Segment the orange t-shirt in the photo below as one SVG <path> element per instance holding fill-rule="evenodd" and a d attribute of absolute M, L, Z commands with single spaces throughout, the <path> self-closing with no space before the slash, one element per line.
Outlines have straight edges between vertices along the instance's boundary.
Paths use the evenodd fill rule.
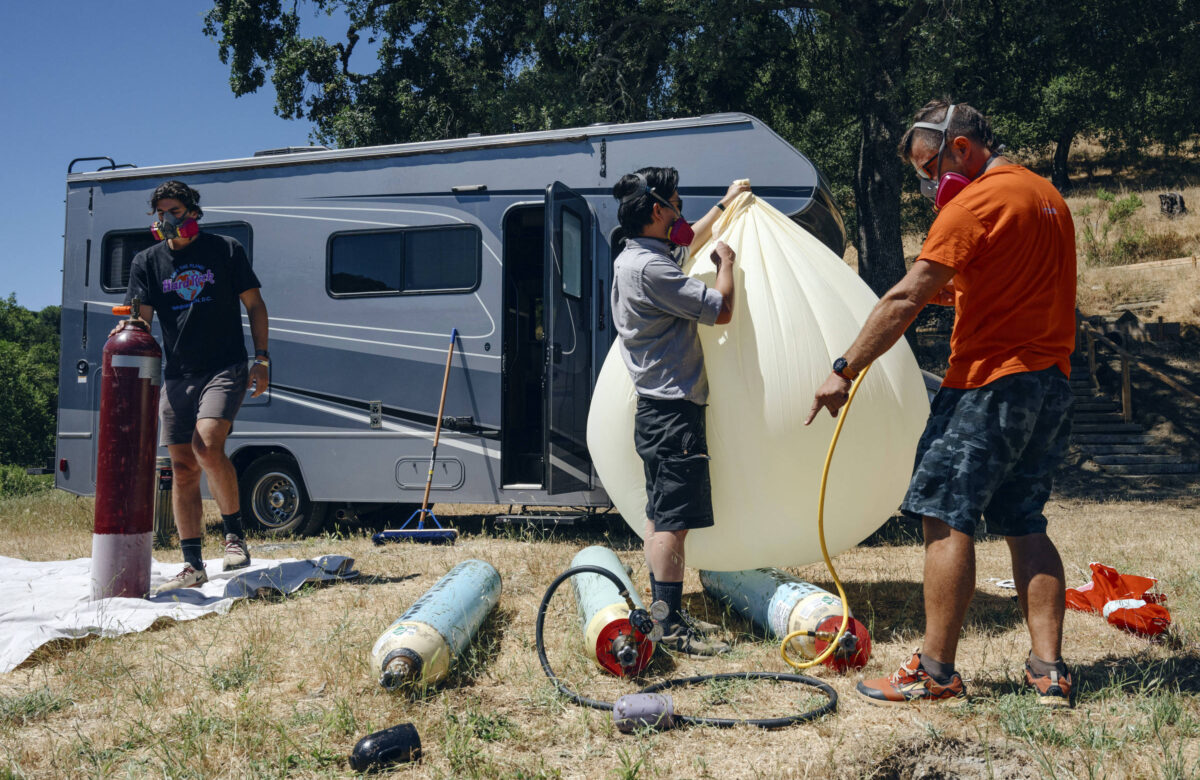
<path fill-rule="evenodd" d="M 951 338 L 951 355 L 943 386 L 954 388 L 978 388 L 1009 374 L 1042 370 L 1054 364 L 1069 377 L 1069 357 L 1074 347 L 1076 283 L 1076 253 L 1073 221 L 1065 201 L 1046 179 L 1016 164 L 992 168 L 965 188 L 937 215 L 918 257 L 954 268 L 956 318 Z"/>

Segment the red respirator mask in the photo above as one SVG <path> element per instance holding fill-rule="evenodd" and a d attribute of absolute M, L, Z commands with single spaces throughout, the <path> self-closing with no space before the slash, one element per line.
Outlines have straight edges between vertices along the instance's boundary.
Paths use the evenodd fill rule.
<path fill-rule="evenodd" d="M 154 222 L 151 228 L 152 235 L 159 240 L 167 240 L 177 238 L 189 239 L 194 237 L 200 232 L 197 220 L 193 218 L 177 218 L 168 213 L 163 213 L 163 220 Z"/>
<path fill-rule="evenodd" d="M 921 194 L 933 201 L 935 211 L 939 211 L 970 183 L 971 179 L 958 172 L 946 172 L 938 180 L 930 179 L 921 179 L 920 184 Z"/>
<path fill-rule="evenodd" d="M 693 228 L 681 215 L 677 220 L 673 222 L 669 230 L 668 236 L 668 240 L 672 243 L 678 246 L 689 247 L 693 241 L 695 236 Z"/>
<path fill-rule="evenodd" d="M 668 201 L 654 191 L 643 174 L 634 173 L 643 186 L 645 193 L 676 213 L 677 218 L 672 224 L 668 232 L 668 241 L 678 246 L 689 247 L 693 241 L 695 236 L 693 228 L 676 208 Z"/>
<path fill-rule="evenodd" d="M 921 194 L 933 202 L 935 211 L 939 211 L 963 190 L 972 180 L 960 172 L 941 173 L 941 158 L 945 148 L 947 131 L 954 113 L 955 106 L 951 104 L 943 121 L 937 124 L 925 122 L 914 123 L 913 127 L 933 130 L 942 134 L 942 141 L 937 154 L 938 164 L 937 175 L 932 178 L 925 178 L 923 169 L 918 167 Z"/>

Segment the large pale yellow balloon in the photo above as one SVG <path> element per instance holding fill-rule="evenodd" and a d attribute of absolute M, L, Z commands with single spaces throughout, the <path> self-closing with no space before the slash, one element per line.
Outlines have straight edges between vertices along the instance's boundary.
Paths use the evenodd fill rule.
<path fill-rule="evenodd" d="M 809 428 L 803 425 L 817 387 L 829 375 L 831 363 L 847 349 L 878 299 L 856 273 L 811 234 L 762 200 L 746 192 L 724 212 L 714 231 L 736 252 L 734 317 L 729 325 L 699 326 L 710 388 L 707 422 L 715 527 L 690 532 L 686 542 L 687 565 L 710 570 L 737 570 L 773 566 L 797 566 L 821 560 L 816 518 L 820 476 L 835 421 L 824 411 Z M 832 463 L 825 505 L 825 535 L 830 554 L 836 554 L 864 540 L 897 510 L 911 473 L 916 446 L 929 410 L 923 378 L 904 339 L 873 365 L 852 405 Z M 604 488 L 633 531 L 644 533 L 646 499 L 643 466 L 632 441 L 636 398 L 628 372 L 614 344 L 602 368 L 589 412 L 587 444 Z M 715 277 L 710 244 L 696 251 L 683 271 L 712 285 Z"/>

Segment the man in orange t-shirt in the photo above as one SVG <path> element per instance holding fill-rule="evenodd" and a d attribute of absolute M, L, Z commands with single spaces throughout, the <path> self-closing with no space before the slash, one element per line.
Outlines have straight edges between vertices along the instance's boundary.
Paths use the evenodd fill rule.
<path fill-rule="evenodd" d="M 1029 627 L 1032 647 L 1025 664 L 1026 680 L 1046 707 L 1071 706 L 1072 679 L 1060 654 L 1066 588 L 1061 558 L 1046 532 L 1045 503 L 1070 433 L 1069 357 L 1073 348 L 1076 274 L 1074 228 L 1066 203 L 1048 181 L 998 154 L 987 118 L 968 105 L 934 101 L 922 108 L 900 144 L 900 156 L 916 168 L 924 194 L 934 200 L 938 215 L 909 274 L 885 294 L 815 397 L 808 423 L 825 407 L 834 415 L 845 404 L 853 377 L 897 342 L 923 306 L 930 302 L 956 307 L 949 368 L 932 406 L 902 511 L 922 519 L 925 540 L 924 595 L 926 630 L 922 650 L 890 677 L 860 682 L 857 691 L 875 705 L 926 701 L 956 704 L 966 701 L 965 687 L 954 666 L 959 636 L 975 586 L 974 530 L 982 515 L 990 532 L 1006 536 L 1019 600 Z"/>

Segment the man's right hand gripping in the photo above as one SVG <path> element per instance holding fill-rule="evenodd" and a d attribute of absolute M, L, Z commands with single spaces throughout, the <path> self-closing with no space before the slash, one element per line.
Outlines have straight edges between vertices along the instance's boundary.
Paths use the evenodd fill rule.
<path fill-rule="evenodd" d="M 717 269 L 717 275 L 713 288 L 722 295 L 722 306 L 721 311 L 716 320 L 716 324 L 726 324 L 731 321 L 734 302 L 733 266 L 735 258 L 735 252 L 726 244 L 722 241 L 717 241 L 710 257 Z"/>
<path fill-rule="evenodd" d="M 123 330 L 131 320 L 123 319 L 118 322 L 116 326 L 112 329 L 108 335 L 109 338 Z M 140 318 L 131 321 L 141 324 L 139 325 L 148 331 L 150 326 L 146 320 Z"/>

